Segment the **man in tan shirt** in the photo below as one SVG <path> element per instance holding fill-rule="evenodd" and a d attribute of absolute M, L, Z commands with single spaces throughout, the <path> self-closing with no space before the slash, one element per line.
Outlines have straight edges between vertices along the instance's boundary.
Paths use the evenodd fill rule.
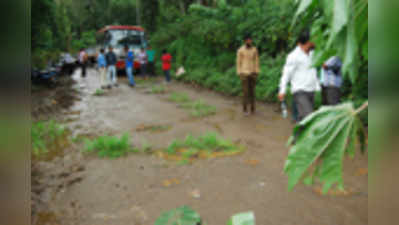
<path fill-rule="evenodd" d="M 252 38 L 249 36 L 245 36 L 245 44 L 238 50 L 237 55 L 237 73 L 240 78 L 242 82 L 243 96 L 243 110 L 246 116 L 249 115 L 247 107 L 249 103 L 251 106 L 251 113 L 254 114 L 256 110 L 255 101 L 255 92 L 256 80 L 260 70 L 259 67 L 259 56 L 257 48 L 252 44 Z"/>

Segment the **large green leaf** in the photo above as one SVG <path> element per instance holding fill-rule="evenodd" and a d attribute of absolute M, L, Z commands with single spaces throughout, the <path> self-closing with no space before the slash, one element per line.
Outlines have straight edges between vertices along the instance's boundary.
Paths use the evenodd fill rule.
<path fill-rule="evenodd" d="M 163 213 L 157 220 L 154 225 L 196 225 L 201 223 L 201 219 L 199 214 L 187 206 L 183 206 L 183 207 L 172 210 L 168 212 Z"/>
<path fill-rule="evenodd" d="M 334 0 L 333 20 L 332 23 L 330 38 L 328 45 L 328 48 L 332 44 L 337 36 L 347 24 L 349 20 L 349 4 L 350 0 Z"/>
<path fill-rule="evenodd" d="M 234 215 L 227 224 L 228 225 L 255 225 L 255 216 L 253 212 L 245 212 L 247 213 L 242 213 Z"/>
<path fill-rule="evenodd" d="M 313 0 L 300 0 L 300 3 L 294 19 L 293 21 L 293 25 L 295 23 L 299 15 L 306 11 L 313 2 Z"/>
<path fill-rule="evenodd" d="M 343 68 L 344 75 L 348 73 L 352 83 L 355 83 L 357 76 L 357 70 L 358 50 L 358 45 L 356 37 L 355 26 L 354 22 L 352 21 L 348 26 L 347 32 L 347 36 L 345 54 Z"/>
<path fill-rule="evenodd" d="M 333 184 L 338 184 L 342 187 L 342 158 L 347 147 L 349 137 L 354 137 L 350 135 L 353 128 L 356 117 L 352 103 L 346 103 L 336 106 L 330 106 L 324 107 L 310 115 L 295 127 L 293 136 L 296 136 L 296 143 L 290 150 L 285 166 L 285 171 L 289 178 L 289 189 L 292 190 L 306 172 L 318 159 L 322 159 L 322 164 L 320 167 L 320 171 L 316 174 L 325 185 L 324 191 L 328 190 Z"/>

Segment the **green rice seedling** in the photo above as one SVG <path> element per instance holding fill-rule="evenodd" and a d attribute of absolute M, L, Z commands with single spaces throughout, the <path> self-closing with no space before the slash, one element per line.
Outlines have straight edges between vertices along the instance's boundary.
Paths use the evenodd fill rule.
<path fill-rule="evenodd" d="M 245 150 L 241 147 L 236 145 L 230 141 L 222 138 L 216 133 L 207 133 L 204 135 L 199 137 L 195 137 L 189 134 L 183 141 L 176 140 L 169 145 L 164 151 L 168 155 L 176 157 L 170 157 L 179 161 L 187 160 L 191 161 L 198 158 L 202 158 L 217 157 L 233 155 L 243 152 Z"/>
<path fill-rule="evenodd" d="M 195 117 L 204 117 L 208 116 L 213 115 L 216 113 L 216 107 L 210 105 L 205 103 L 201 100 L 199 100 L 197 101 L 183 104 L 182 107 L 191 110 L 191 115 Z"/>
<path fill-rule="evenodd" d="M 100 89 L 96 89 L 95 93 L 93 94 L 96 96 L 101 96 L 105 94 L 104 90 Z"/>
<path fill-rule="evenodd" d="M 135 150 L 131 146 L 129 142 L 129 137 L 127 133 L 120 138 L 119 138 L 115 136 L 102 136 L 97 138 L 93 140 L 86 139 L 85 141 L 86 145 L 85 151 L 88 152 L 95 152 L 97 153 L 99 157 L 118 158 L 126 155 L 130 152 L 132 152 Z"/>
<path fill-rule="evenodd" d="M 172 92 L 174 93 L 171 93 L 168 99 L 170 101 L 177 103 L 185 103 L 190 102 L 192 101 L 188 95 L 184 93 Z"/>
<path fill-rule="evenodd" d="M 154 86 L 152 87 L 150 92 L 153 94 L 161 94 L 166 92 L 166 88 L 164 86 L 160 85 L 156 86 Z"/>

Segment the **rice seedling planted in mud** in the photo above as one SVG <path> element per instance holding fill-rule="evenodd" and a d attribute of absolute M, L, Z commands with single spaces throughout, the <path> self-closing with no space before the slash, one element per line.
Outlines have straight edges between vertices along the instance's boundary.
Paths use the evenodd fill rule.
<path fill-rule="evenodd" d="M 101 96 L 105 94 L 104 90 L 100 89 L 96 89 L 95 93 L 93 94 L 96 96 Z"/>
<path fill-rule="evenodd" d="M 107 135 L 99 137 L 93 140 L 86 139 L 85 141 L 86 145 L 85 151 L 88 152 L 96 152 L 100 157 L 117 158 L 124 156 L 131 152 L 136 152 L 137 150 L 133 148 L 130 144 L 129 140 L 129 136 L 128 134 L 124 134 L 123 136 L 119 138 L 115 136 L 107 136 Z"/>
<path fill-rule="evenodd" d="M 37 156 L 48 152 L 48 148 L 53 144 L 60 138 L 65 135 L 66 129 L 62 126 L 54 121 L 49 121 L 45 122 L 38 122 L 32 123 L 31 130 L 31 142 L 32 150 L 33 154 Z"/>
<path fill-rule="evenodd" d="M 168 99 L 170 101 L 177 103 L 185 103 L 190 102 L 192 101 L 188 95 L 184 93 L 172 92 L 174 93 L 171 93 Z"/>
<path fill-rule="evenodd" d="M 150 92 L 153 94 L 162 94 L 166 92 L 166 88 L 162 85 L 157 85 L 152 87 Z"/>
<path fill-rule="evenodd" d="M 201 100 L 199 100 L 191 103 L 187 103 L 182 105 L 183 108 L 186 108 L 191 110 L 191 115 L 195 117 L 204 117 L 216 114 L 216 107 L 210 105 L 205 103 Z"/>
<path fill-rule="evenodd" d="M 226 156 L 233 155 L 243 152 L 244 150 L 241 146 L 237 146 L 232 142 L 221 137 L 215 133 L 208 133 L 204 135 L 197 138 L 189 134 L 184 140 L 175 140 L 165 149 L 164 149 L 162 154 L 168 159 L 172 159 L 176 160 L 180 162 L 184 162 L 191 161 L 198 158 L 210 158 Z"/>

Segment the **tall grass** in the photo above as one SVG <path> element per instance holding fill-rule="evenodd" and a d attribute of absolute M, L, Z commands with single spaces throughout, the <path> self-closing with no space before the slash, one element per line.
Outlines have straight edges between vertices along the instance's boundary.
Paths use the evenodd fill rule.
<path fill-rule="evenodd" d="M 37 156 L 43 154 L 47 153 L 50 146 L 56 142 L 58 138 L 62 137 L 65 133 L 66 129 L 62 126 L 54 121 L 48 121 L 46 122 L 38 122 L 32 123 L 31 130 L 31 141 L 32 153 Z"/>

